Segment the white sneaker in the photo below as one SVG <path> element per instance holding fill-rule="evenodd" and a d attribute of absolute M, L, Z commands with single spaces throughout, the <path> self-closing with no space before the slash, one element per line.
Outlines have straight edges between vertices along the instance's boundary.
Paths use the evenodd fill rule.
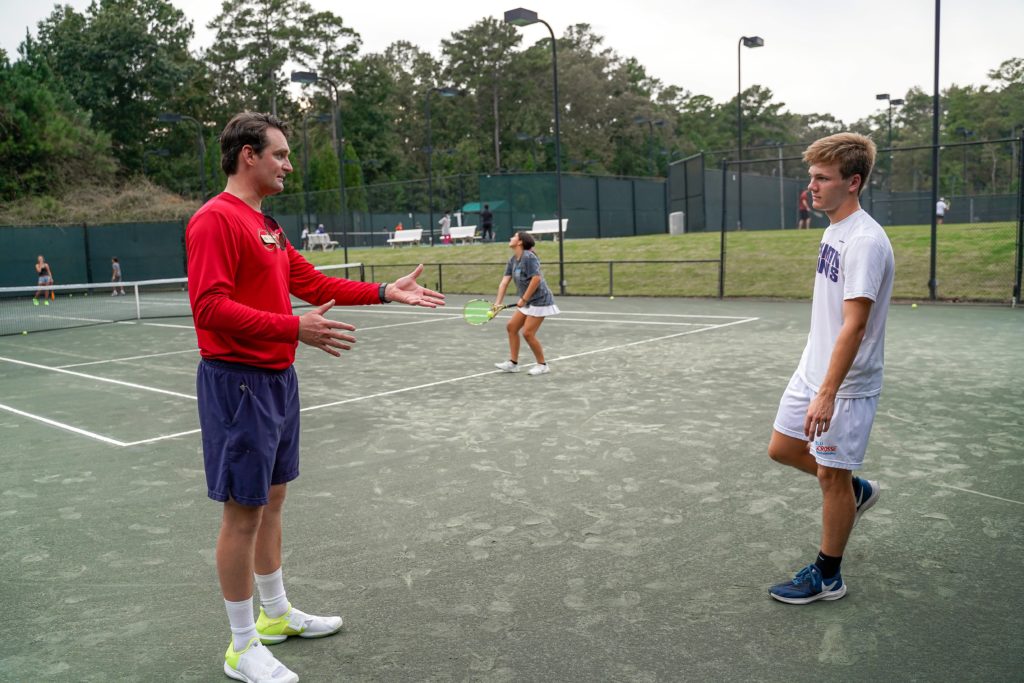
<path fill-rule="evenodd" d="M 499 363 L 495 363 L 495 367 L 503 372 L 514 373 L 518 372 L 519 368 L 518 364 L 509 360 Z"/>
<path fill-rule="evenodd" d="M 110 296 L 114 297 L 117 296 L 118 296 L 118 292 L 115 290 L 114 292 L 113 290 Z"/>
<path fill-rule="evenodd" d="M 248 683 L 298 683 L 299 676 L 280 663 L 261 642 L 259 638 L 252 638 L 244 650 L 240 652 L 235 652 L 232 641 L 225 654 L 224 673 L 230 678 Z"/>
<path fill-rule="evenodd" d="M 256 628 L 262 642 L 266 645 L 270 645 L 282 642 L 290 636 L 296 636 L 304 638 L 319 638 L 328 636 L 338 632 L 343 627 L 343 619 L 339 616 L 330 616 L 326 617 L 307 614 L 295 608 L 290 606 L 289 611 L 280 617 L 271 619 L 261 607 L 256 623 Z"/>
<path fill-rule="evenodd" d="M 549 368 L 547 364 L 537 364 L 532 368 L 528 371 L 528 375 L 535 376 L 550 373 Z"/>

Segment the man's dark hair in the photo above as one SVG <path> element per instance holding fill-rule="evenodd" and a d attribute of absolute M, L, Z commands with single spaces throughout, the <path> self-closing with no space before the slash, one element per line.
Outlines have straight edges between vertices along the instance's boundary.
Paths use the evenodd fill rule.
<path fill-rule="evenodd" d="M 231 119 L 220 135 L 220 145 L 222 154 L 221 166 L 226 175 L 232 175 L 237 172 L 238 157 L 244 146 L 251 146 L 258 155 L 262 153 L 268 142 L 267 133 L 268 128 L 278 128 L 287 139 L 289 132 L 289 127 L 284 121 L 270 114 L 251 112 L 242 112 Z"/>

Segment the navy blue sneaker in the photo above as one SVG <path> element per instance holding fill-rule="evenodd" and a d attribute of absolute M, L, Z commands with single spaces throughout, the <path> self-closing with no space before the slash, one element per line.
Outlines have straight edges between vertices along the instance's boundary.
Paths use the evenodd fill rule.
<path fill-rule="evenodd" d="M 816 565 L 812 564 L 799 571 L 791 581 L 774 585 L 769 589 L 769 593 L 772 598 L 790 604 L 806 604 L 819 600 L 836 600 L 842 598 L 848 590 L 839 572 L 832 578 L 824 582 L 821 573 Z"/>
<path fill-rule="evenodd" d="M 855 477 L 855 493 L 856 511 L 855 515 L 854 526 L 856 525 L 863 513 L 873 506 L 880 496 L 880 486 L 878 481 L 868 480 L 859 477 Z"/>

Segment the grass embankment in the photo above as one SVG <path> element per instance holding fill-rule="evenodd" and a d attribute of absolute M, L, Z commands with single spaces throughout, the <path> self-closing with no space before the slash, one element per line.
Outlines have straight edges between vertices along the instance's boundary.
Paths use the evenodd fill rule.
<path fill-rule="evenodd" d="M 677 236 L 659 235 L 605 239 L 568 239 L 564 244 L 565 273 L 568 293 L 582 295 L 606 295 L 609 291 L 609 261 L 614 261 L 614 294 L 628 296 L 716 296 L 718 291 L 718 264 L 628 264 L 623 261 L 684 260 L 719 259 L 719 233 L 697 233 Z M 725 293 L 730 297 L 810 298 L 822 230 L 803 230 L 731 232 L 727 234 Z M 978 225 L 959 224 L 939 226 L 937 252 L 938 293 L 941 299 L 973 301 L 1009 301 L 1012 292 L 1016 227 L 1015 223 L 989 223 Z M 406 273 L 410 264 L 428 263 L 424 283 L 437 285 L 439 263 L 445 292 L 493 295 L 510 252 L 505 243 L 467 246 L 349 249 L 349 260 L 373 266 L 373 280 L 392 280 Z M 895 299 L 927 299 L 930 253 L 930 226 L 895 226 L 887 229 L 896 257 Z M 535 250 L 545 264 L 545 278 L 557 293 L 559 245 L 545 240 Z M 318 265 L 344 262 L 341 249 L 333 252 L 306 254 Z"/>
<path fill-rule="evenodd" d="M 129 222 L 159 222 L 189 219 L 201 205 L 198 201 L 186 199 L 150 182 L 146 178 L 138 177 L 126 182 L 121 188 L 81 186 L 70 190 L 60 197 L 48 196 L 25 197 L 14 201 L 0 203 L 0 225 L 33 226 L 40 225 L 101 224 Z"/>

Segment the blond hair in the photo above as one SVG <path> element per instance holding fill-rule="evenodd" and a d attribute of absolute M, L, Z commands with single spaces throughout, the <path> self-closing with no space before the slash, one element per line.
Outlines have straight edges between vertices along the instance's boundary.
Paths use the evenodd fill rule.
<path fill-rule="evenodd" d="M 841 175 L 845 180 L 856 174 L 861 176 L 860 193 L 866 186 L 876 158 L 876 145 L 869 137 L 854 133 L 839 133 L 817 140 L 806 149 L 803 155 L 803 160 L 810 165 L 838 164 Z"/>

